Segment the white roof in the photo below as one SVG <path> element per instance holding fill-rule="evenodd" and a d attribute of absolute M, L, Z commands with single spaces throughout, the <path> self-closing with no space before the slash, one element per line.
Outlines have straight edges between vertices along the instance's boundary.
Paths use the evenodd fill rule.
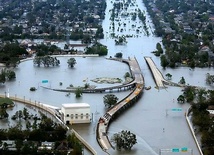
<path fill-rule="evenodd" d="M 214 110 L 207 110 L 210 114 L 214 114 Z"/>
<path fill-rule="evenodd" d="M 74 108 L 85 107 L 89 107 L 91 106 L 87 103 L 65 103 L 67 104 L 62 104 L 62 107 L 67 108 Z"/>

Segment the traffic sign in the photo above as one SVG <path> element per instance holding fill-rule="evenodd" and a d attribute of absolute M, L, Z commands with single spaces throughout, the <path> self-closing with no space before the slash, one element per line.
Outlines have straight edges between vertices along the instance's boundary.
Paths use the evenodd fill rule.
<path fill-rule="evenodd" d="M 182 108 L 173 108 L 170 110 L 175 111 L 182 111 Z"/>
<path fill-rule="evenodd" d="M 42 83 L 48 83 L 48 80 L 42 80 Z"/>
<path fill-rule="evenodd" d="M 181 147 L 181 152 L 187 152 L 188 148 L 187 147 L 183 147 L 182 149 Z"/>
<path fill-rule="evenodd" d="M 186 154 L 188 152 L 192 153 L 190 154 L 193 155 L 193 149 L 192 149 L 185 147 L 181 147 L 183 148 L 178 148 L 164 149 L 160 149 L 159 151 L 159 155 L 162 155 L 162 152 L 172 152 L 171 155 L 172 153 L 179 154 L 177 153 L 181 154 L 179 153 L 184 154 L 182 153 Z"/>
<path fill-rule="evenodd" d="M 172 152 L 179 152 L 179 148 L 172 148 Z"/>

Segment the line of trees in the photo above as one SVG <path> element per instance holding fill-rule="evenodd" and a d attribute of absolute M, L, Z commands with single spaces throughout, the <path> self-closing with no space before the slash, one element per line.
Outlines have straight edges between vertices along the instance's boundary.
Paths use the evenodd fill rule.
<path fill-rule="evenodd" d="M 54 66 L 59 66 L 60 62 L 56 57 L 52 57 L 47 55 L 45 56 L 36 56 L 33 61 L 34 65 L 35 65 L 39 67 L 42 65 L 45 67 Z"/>
<path fill-rule="evenodd" d="M 18 65 L 20 59 L 22 59 L 22 58 L 27 56 L 28 54 L 25 48 L 20 46 L 18 42 L 13 42 L 15 43 L 7 43 L 1 47 L 0 52 L 0 63 L 4 63 L 6 66 L 10 66 L 15 67 Z"/>
<path fill-rule="evenodd" d="M 67 128 L 64 127 L 54 122 L 49 118 L 43 114 L 41 113 L 40 112 L 40 117 L 35 116 L 33 117 L 33 121 L 32 123 L 31 116 L 31 115 L 27 109 L 25 107 L 25 109 L 17 111 L 13 116 L 14 117 L 13 121 L 14 121 L 18 118 L 17 124 L 13 126 L 11 126 L 7 129 L 0 129 L 0 146 L 4 145 L 3 146 L 3 147 L 0 151 L 1 154 L 15 154 L 13 153 L 22 154 L 33 154 L 42 155 L 46 154 L 75 155 L 81 155 L 82 153 L 82 145 L 79 141 L 75 136 L 74 134 L 70 135 L 70 133 L 67 137 Z M 40 146 L 40 143 L 45 141 L 51 142 L 55 142 L 55 147 L 51 150 L 45 149 L 38 152 L 38 146 Z M 8 149 L 8 147 L 7 143 L 2 143 L 2 140 L 14 140 L 15 144 L 16 150 L 13 151 Z M 64 144 L 64 148 L 63 150 L 59 150 L 58 148 L 62 143 Z M 22 127 L 23 121 L 25 122 L 26 126 L 25 128 Z"/>
<path fill-rule="evenodd" d="M 178 102 L 180 102 L 184 103 L 185 101 L 191 104 L 192 117 L 192 121 L 196 134 L 200 134 L 201 139 L 201 146 L 202 150 L 205 155 L 213 155 L 214 149 L 214 140 L 213 142 L 214 134 L 214 117 L 212 117 L 208 111 L 208 109 L 214 110 L 214 90 L 206 90 L 201 88 L 191 87 L 189 86 L 184 88 L 183 93 L 177 98 Z"/>
<path fill-rule="evenodd" d="M 86 47 L 85 55 L 86 54 L 98 54 L 99 56 L 103 56 L 108 54 L 108 50 L 106 46 L 102 45 L 103 44 L 96 42 L 98 43 L 96 43 L 92 46 L 90 47 Z"/>

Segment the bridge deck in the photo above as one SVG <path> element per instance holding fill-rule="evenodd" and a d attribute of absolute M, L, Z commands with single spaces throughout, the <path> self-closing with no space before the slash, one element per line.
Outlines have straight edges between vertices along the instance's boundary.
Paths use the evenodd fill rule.
<path fill-rule="evenodd" d="M 135 98 L 140 95 L 140 94 L 143 90 L 144 86 L 144 81 L 143 77 L 141 73 L 140 67 L 136 59 L 134 58 L 132 59 L 127 60 L 128 63 L 131 71 L 131 73 L 134 79 L 133 83 L 135 84 L 135 89 L 125 98 L 118 103 L 113 107 L 107 111 L 107 113 L 102 117 L 100 119 L 97 126 L 97 138 L 98 142 L 104 151 L 105 151 L 111 148 L 112 146 L 109 141 L 107 134 L 109 123 L 113 115 L 127 104 L 129 103 Z"/>
<path fill-rule="evenodd" d="M 152 73 L 157 86 L 160 87 L 165 87 L 163 82 L 165 81 L 164 77 L 163 76 L 156 66 L 152 59 L 150 58 L 152 57 L 144 57 Z"/>

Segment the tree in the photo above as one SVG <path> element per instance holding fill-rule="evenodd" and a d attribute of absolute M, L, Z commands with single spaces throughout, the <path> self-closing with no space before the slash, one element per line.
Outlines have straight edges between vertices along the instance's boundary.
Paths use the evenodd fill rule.
<path fill-rule="evenodd" d="M 40 66 L 42 63 L 42 59 L 38 56 L 36 56 L 33 61 L 33 63 L 39 67 L 40 67 Z"/>
<path fill-rule="evenodd" d="M 61 63 L 60 62 L 56 57 L 52 57 L 47 55 L 45 56 L 36 56 L 33 61 L 35 66 L 36 64 L 39 68 L 41 64 L 43 64 L 45 68 L 46 67 L 53 66 L 57 66 Z"/>
<path fill-rule="evenodd" d="M 99 56 L 103 56 L 108 54 L 108 50 L 106 46 L 101 44 L 101 43 L 96 42 L 93 46 L 89 47 L 86 48 L 86 50 L 85 54 L 98 54 Z"/>
<path fill-rule="evenodd" d="M 82 95 L 82 90 L 79 86 L 75 91 L 76 98 L 80 98 Z"/>
<path fill-rule="evenodd" d="M 185 101 L 185 97 L 183 95 L 179 95 L 179 98 L 178 96 L 177 100 L 179 103 L 184 103 Z"/>
<path fill-rule="evenodd" d="M 27 109 L 27 108 L 24 107 L 22 114 L 23 112 L 23 116 L 25 120 L 29 118 L 29 113 Z"/>
<path fill-rule="evenodd" d="M 69 148 L 73 148 L 73 152 L 72 150 L 71 153 L 68 155 L 77 155 L 82 154 L 82 149 L 83 149 L 82 145 L 75 135 L 76 134 L 71 134 L 73 135 L 70 135 L 67 137 L 68 145 Z"/>
<path fill-rule="evenodd" d="M 16 147 L 18 154 L 20 152 L 21 148 L 23 145 L 23 140 L 19 139 L 16 139 L 15 142 Z"/>
<path fill-rule="evenodd" d="M 2 69 L 0 75 L 0 83 L 5 83 L 6 79 L 6 76 L 5 69 Z"/>
<path fill-rule="evenodd" d="M 196 98 L 197 96 L 197 101 L 201 103 L 202 102 L 206 100 L 206 97 L 207 93 L 205 89 L 201 88 L 202 89 L 197 89 L 197 94 Z"/>
<path fill-rule="evenodd" d="M 16 78 L 16 76 L 15 72 L 11 70 L 7 70 L 6 72 L 6 76 L 8 80 L 11 80 Z"/>
<path fill-rule="evenodd" d="M 157 43 L 156 46 L 157 51 L 161 54 L 163 53 L 163 50 L 160 43 Z"/>
<path fill-rule="evenodd" d="M 132 133 L 131 132 L 126 130 L 122 130 L 122 131 L 113 135 L 112 140 L 115 143 L 118 150 L 121 150 L 122 148 L 126 150 L 131 150 L 131 149 L 134 145 L 135 144 L 137 143 L 136 135 Z"/>
<path fill-rule="evenodd" d="M 122 45 L 127 44 L 126 37 L 124 36 L 119 36 L 118 40 L 115 40 L 115 45 Z"/>
<path fill-rule="evenodd" d="M 16 66 L 20 59 L 20 56 L 25 58 L 28 54 L 28 53 L 25 48 L 20 46 L 18 42 L 14 43 L 8 43 L 4 44 L 4 45 L 0 50 L 0 62 L 7 64 L 5 65 L 8 66 Z M 9 33 L 11 33 L 10 31 Z"/>
<path fill-rule="evenodd" d="M 6 110 L 5 108 L 0 108 L 0 119 L 7 118 L 9 117 L 9 115 Z"/>
<path fill-rule="evenodd" d="M 209 73 L 207 73 L 206 76 L 206 83 L 210 85 L 212 85 L 214 82 L 214 75 L 212 75 Z"/>
<path fill-rule="evenodd" d="M 124 76 L 124 78 L 131 77 L 130 73 L 128 72 L 126 72 Z"/>
<path fill-rule="evenodd" d="M 90 88 L 90 84 L 89 83 L 85 83 L 84 85 L 84 89 L 86 89 Z"/>
<path fill-rule="evenodd" d="M 181 84 L 185 85 L 186 82 L 185 81 L 184 77 L 182 76 L 179 82 Z"/>
<path fill-rule="evenodd" d="M 66 43 L 64 46 L 64 50 L 69 50 L 69 47 Z"/>
<path fill-rule="evenodd" d="M 168 73 L 165 75 L 169 81 L 170 80 L 172 79 L 172 75 L 169 73 Z"/>
<path fill-rule="evenodd" d="M 193 87 L 188 87 L 190 86 L 186 87 L 185 86 L 183 94 L 187 102 L 190 102 L 194 100 L 195 94 L 195 88 Z"/>
<path fill-rule="evenodd" d="M 108 94 L 104 96 L 103 99 L 105 106 L 111 107 L 111 106 L 116 104 L 118 100 L 118 98 L 113 94 Z"/>
<path fill-rule="evenodd" d="M 73 68 L 76 63 L 76 62 L 75 58 L 70 58 L 67 62 L 69 67 Z"/>
<path fill-rule="evenodd" d="M 116 53 L 115 56 L 117 58 L 122 58 L 123 54 L 120 52 L 118 53 Z"/>
<path fill-rule="evenodd" d="M 161 61 L 161 66 L 164 68 L 168 66 L 169 64 L 169 63 L 165 55 L 163 55 L 160 57 Z"/>

